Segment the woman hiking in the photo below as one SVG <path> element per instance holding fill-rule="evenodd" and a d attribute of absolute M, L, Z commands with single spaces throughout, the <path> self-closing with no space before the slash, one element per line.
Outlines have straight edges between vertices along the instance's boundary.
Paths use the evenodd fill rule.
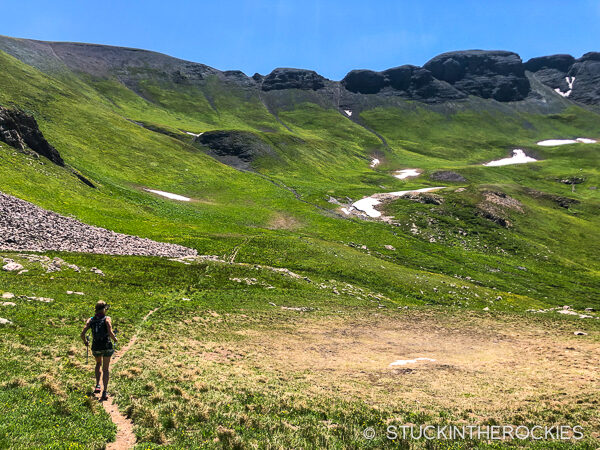
<path fill-rule="evenodd" d="M 100 376 L 102 368 L 103 391 L 100 400 L 103 401 L 108 399 L 107 389 L 109 378 L 109 370 L 110 360 L 115 351 L 111 339 L 116 343 L 117 339 L 113 332 L 111 318 L 105 314 L 109 307 L 104 301 L 98 301 L 95 307 L 95 315 L 87 320 L 85 326 L 82 331 L 81 337 L 85 345 L 88 346 L 89 342 L 86 337 L 87 330 L 91 328 L 92 332 L 92 353 L 96 360 L 95 372 L 96 384 L 94 394 L 100 393 Z"/>

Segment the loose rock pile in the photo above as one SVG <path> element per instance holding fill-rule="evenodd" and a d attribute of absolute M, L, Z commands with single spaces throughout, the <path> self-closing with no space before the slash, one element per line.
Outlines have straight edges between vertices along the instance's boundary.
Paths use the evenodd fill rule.
<path fill-rule="evenodd" d="M 159 256 L 175 258 L 198 255 L 196 250 L 173 244 L 157 242 L 149 239 L 117 233 L 109 230 L 84 224 L 78 221 L 41 208 L 20 199 L 4 194 L 0 192 L 0 250 L 19 251 L 55 251 L 78 252 L 118 255 Z"/>

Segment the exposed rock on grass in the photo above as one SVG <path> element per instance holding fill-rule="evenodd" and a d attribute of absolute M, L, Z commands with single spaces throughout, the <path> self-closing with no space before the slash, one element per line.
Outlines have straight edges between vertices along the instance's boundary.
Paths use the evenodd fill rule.
<path fill-rule="evenodd" d="M 78 221 L 41 208 L 20 199 L 0 193 L 0 249 L 12 251 L 59 251 L 122 255 L 157 256 L 172 257 L 195 256 L 197 251 L 175 244 L 163 243 L 139 237 L 117 233 L 109 230 L 84 224 Z M 61 266 L 64 261 L 53 260 L 52 265 Z M 24 267 L 19 267 L 11 270 L 19 270 Z"/>
<path fill-rule="evenodd" d="M 579 184 L 585 182 L 585 178 L 583 177 L 571 176 L 573 177 L 567 177 L 557 180 L 561 183 L 570 185 Z"/>
<path fill-rule="evenodd" d="M 21 151 L 26 151 L 30 149 L 37 155 L 43 156 L 60 166 L 64 166 L 64 162 L 57 150 L 49 144 L 42 134 L 34 117 L 24 112 L 17 109 L 9 109 L 0 107 L 0 140 L 13 147 Z"/>
<path fill-rule="evenodd" d="M 3 265 L 2 269 L 5 271 L 19 271 L 23 269 L 23 266 L 20 264 L 16 263 L 12 261 L 10 261 Z"/>
<path fill-rule="evenodd" d="M 460 174 L 452 171 L 436 171 L 430 175 L 430 179 L 435 181 L 454 182 L 467 182 L 466 178 Z"/>
<path fill-rule="evenodd" d="M 531 189 L 527 189 L 526 192 L 529 195 L 535 198 L 549 200 L 555 203 L 559 206 L 563 208 L 568 208 L 573 205 L 579 204 L 581 201 L 571 198 L 557 195 Z"/>
<path fill-rule="evenodd" d="M 275 150 L 256 135 L 250 132 L 242 131 L 219 130 L 215 131 L 206 132 L 194 139 L 194 143 L 208 147 L 209 151 L 208 154 L 223 163 L 238 169 L 249 170 L 254 159 L 263 156 L 277 156 Z"/>
<path fill-rule="evenodd" d="M 507 210 L 513 210 L 524 214 L 523 206 L 520 202 L 504 193 L 500 192 L 487 191 L 483 193 L 484 200 L 477 205 L 479 212 L 483 217 L 496 223 L 506 228 L 512 227 L 512 223 L 508 217 Z"/>
<path fill-rule="evenodd" d="M 402 197 L 402 198 L 419 203 L 428 204 L 439 205 L 443 203 L 444 199 L 439 195 L 431 193 L 410 193 Z"/>

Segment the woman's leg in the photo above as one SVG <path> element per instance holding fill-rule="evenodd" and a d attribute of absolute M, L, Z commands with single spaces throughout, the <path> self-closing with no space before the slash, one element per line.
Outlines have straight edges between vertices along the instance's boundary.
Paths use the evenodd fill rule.
<path fill-rule="evenodd" d="M 102 363 L 102 357 L 100 356 L 95 356 L 96 363 L 95 370 L 96 386 L 99 386 L 100 382 L 101 371 Z"/>
<path fill-rule="evenodd" d="M 104 356 L 103 358 L 102 356 L 103 374 L 103 381 L 104 391 L 106 394 L 109 380 L 110 373 L 109 368 L 111 357 L 112 356 Z"/>

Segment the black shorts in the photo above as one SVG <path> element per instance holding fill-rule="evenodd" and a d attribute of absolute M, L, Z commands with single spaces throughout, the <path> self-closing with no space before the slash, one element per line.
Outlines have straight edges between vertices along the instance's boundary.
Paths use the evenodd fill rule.
<path fill-rule="evenodd" d="M 92 350 L 92 352 L 93 356 L 97 356 L 108 357 L 112 356 L 114 354 L 115 350 L 114 348 L 109 348 L 111 349 L 97 350 Z"/>
<path fill-rule="evenodd" d="M 92 352 L 93 356 L 98 356 L 109 357 L 113 355 L 115 351 L 113 344 L 109 341 L 110 342 L 104 342 L 96 343 L 96 345 L 92 344 Z"/>

